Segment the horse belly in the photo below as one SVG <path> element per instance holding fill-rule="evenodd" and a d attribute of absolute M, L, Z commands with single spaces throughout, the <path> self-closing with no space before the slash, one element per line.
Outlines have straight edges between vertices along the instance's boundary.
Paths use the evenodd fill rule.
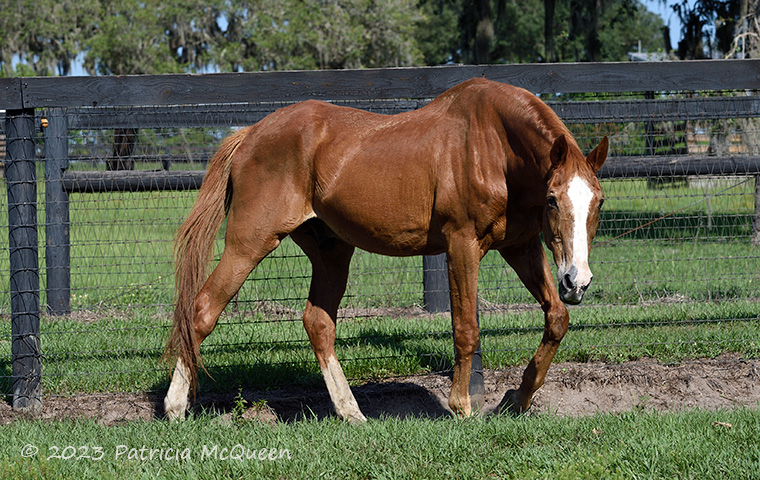
<path fill-rule="evenodd" d="M 345 241 L 364 250 L 385 255 L 402 256 L 425 254 L 440 247 L 435 240 L 435 232 L 431 232 L 431 223 L 433 198 L 432 194 L 427 195 L 424 189 L 416 189 L 413 182 L 388 182 L 378 181 L 373 184 L 349 185 L 343 184 L 333 192 L 315 202 L 315 212 L 333 231 Z"/>

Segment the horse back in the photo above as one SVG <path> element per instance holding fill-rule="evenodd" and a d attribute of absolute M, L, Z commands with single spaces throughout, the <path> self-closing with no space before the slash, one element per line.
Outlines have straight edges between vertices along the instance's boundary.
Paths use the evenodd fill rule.
<path fill-rule="evenodd" d="M 279 179 L 282 195 L 296 196 L 303 204 L 304 218 L 320 217 L 340 238 L 365 250 L 391 255 L 428 254 L 446 250 L 446 236 L 456 229 L 471 228 L 479 238 L 491 237 L 486 243 L 502 241 L 506 232 L 508 156 L 512 155 L 508 137 L 520 132 L 506 132 L 504 119 L 495 102 L 499 95 L 513 96 L 516 103 L 524 101 L 525 92 L 506 90 L 498 84 L 476 80 L 456 87 L 421 109 L 396 115 L 381 115 L 317 101 L 307 101 L 281 109 L 260 122 L 252 129 L 251 142 L 256 145 L 244 161 L 258 165 L 260 171 Z"/>

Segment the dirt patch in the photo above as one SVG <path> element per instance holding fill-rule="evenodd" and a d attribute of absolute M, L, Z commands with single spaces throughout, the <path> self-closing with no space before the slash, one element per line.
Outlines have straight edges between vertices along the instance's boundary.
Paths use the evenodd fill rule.
<path fill-rule="evenodd" d="M 726 354 L 714 360 L 690 361 L 675 365 L 665 365 L 649 360 L 612 365 L 601 363 L 560 363 L 553 365 L 541 390 L 536 394 L 530 414 L 550 413 L 567 416 L 590 415 L 601 412 L 615 413 L 639 409 L 669 411 L 698 408 L 710 410 L 760 405 L 760 360 L 744 360 L 739 355 Z M 235 415 L 268 423 L 291 421 L 313 416 L 323 418 L 334 415 L 326 389 L 314 387 L 289 387 L 276 390 L 246 390 L 224 394 L 200 394 L 192 408 L 193 412 L 214 409 L 223 420 Z M 450 375 L 431 374 L 371 382 L 352 388 L 363 413 L 368 417 L 446 417 L 451 415 L 446 404 L 451 382 Z M 148 394 L 92 394 L 67 397 L 44 397 L 41 417 L 46 419 L 93 418 L 107 425 L 136 420 L 151 420 L 163 417 L 162 395 Z M 507 390 L 518 386 L 523 369 L 484 371 L 486 398 L 485 412 L 491 412 L 498 405 Z M 19 418 L 7 402 L 0 405 L 0 424 Z"/>

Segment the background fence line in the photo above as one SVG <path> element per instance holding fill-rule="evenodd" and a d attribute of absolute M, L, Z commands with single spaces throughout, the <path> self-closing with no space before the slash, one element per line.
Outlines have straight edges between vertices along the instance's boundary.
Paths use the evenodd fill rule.
<path fill-rule="evenodd" d="M 72 250 L 80 240 L 71 240 L 72 215 L 79 215 L 70 202 L 81 204 L 89 194 L 181 191 L 199 188 L 203 170 L 174 170 L 174 166 L 202 168 L 218 138 L 201 133 L 203 147 L 191 154 L 183 141 L 184 153 L 169 152 L 157 142 L 140 160 L 161 166 L 158 170 L 101 171 L 81 170 L 91 159 L 77 143 L 82 138 L 120 130 L 179 129 L 182 136 L 189 128 L 224 129 L 253 123 L 281 106 L 311 97 L 383 113 L 396 113 L 418 108 L 454 84 L 477 75 L 522 86 L 542 96 L 586 145 L 593 145 L 604 132 L 600 124 L 643 124 L 645 145 L 635 153 L 615 149 L 598 176 L 603 179 L 645 179 L 657 183 L 690 176 L 710 178 L 723 175 L 731 184 L 720 189 L 721 195 L 747 197 L 748 182 L 754 177 L 754 209 L 747 213 L 723 215 L 717 227 L 709 204 L 705 229 L 723 229 L 725 242 L 733 237 L 733 216 L 752 217 L 749 237 L 760 243 L 760 148 L 743 140 L 732 143 L 724 138 L 725 151 L 709 151 L 684 153 L 672 144 L 658 145 L 658 141 L 684 137 L 684 131 L 659 131 L 655 125 L 670 127 L 688 122 L 721 127 L 723 137 L 754 132 L 754 126 L 726 127 L 720 122 L 753 122 L 760 113 L 760 60 L 659 63 L 507 65 L 334 71 L 116 77 L 83 77 L 0 79 L 0 109 L 6 108 L 5 133 L 8 138 L 6 180 L 8 189 L 13 357 L 13 391 L 19 408 L 39 408 L 41 361 L 96 355 L 96 350 L 41 353 L 40 346 L 39 277 L 37 263 L 37 203 L 34 136 L 44 124 L 45 183 L 45 221 L 44 303 L 51 314 L 66 315 L 81 308 L 72 289 L 71 271 L 79 260 Z M 420 278 L 408 266 L 393 275 L 416 278 L 425 285 L 420 302 L 429 313 L 449 311 L 445 264 L 440 256 L 423 259 Z M 624 235 L 651 237 L 650 243 L 660 242 L 657 223 L 669 212 L 688 210 L 691 204 L 642 220 L 635 230 L 623 211 L 604 220 L 611 243 Z M 300 315 L 290 305 L 304 300 L 299 293 L 284 291 L 269 299 L 252 296 L 250 315 L 263 314 L 275 319 Z M 281 277 L 297 283 L 309 280 L 300 255 L 285 248 L 283 256 L 294 270 L 283 272 Z M 485 281 L 495 276 L 485 270 L 481 311 L 501 311 L 499 292 Z M 601 94 L 642 91 L 644 98 L 590 100 L 584 97 L 568 100 L 563 96 L 579 92 Z M 98 308 L 109 308 L 108 303 L 157 285 L 151 279 L 99 300 Z M 391 335 L 358 332 L 338 340 L 347 343 L 381 343 Z M 370 298 L 367 306 L 342 308 L 344 315 L 367 317 L 379 315 Z M 668 325 L 665 320 L 623 322 L 594 323 L 595 328 L 619 328 L 641 324 Z M 743 252 L 720 260 L 757 264 L 757 252 Z M 121 355 L 155 352 L 155 346 L 120 349 Z M 229 343 L 205 346 L 208 350 L 241 348 L 251 343 Z M 414 356 L 429 356 L 428 367 L 440 364 L 439 353 L 414 352 Z M 370 269 L 363 280 L 384 278 L 386 269 Z M 714 187 L 707 185 L 699 202 L 712 203 Z M 279 339 L 274 345 L 303 345 L 304 340 Z M 275 284 L 278 279 L 269 273 L 253 282 Z M 449 334 L 445 330 L 409 335 L 434 337 Z M 373 353 L 371 359 L 396 358 L 394 353 Z M 627 204 L 639 201 L 639 193 L 622 197 Z M 43 335 L 69 335 L 68 330 L 57 328 Z M 694 257 L 700 262 L 713 262 L 712 253 Z M 506 331 L 483 326 L 485 336 Z M 692 136 L 711 136 L 716 132 L 694 130 Z M 654 94 L 663 91 L 688 92 L 679 96 Z M 623 268 L 626 260 L 610 259 L 611 264 Z M 729 322 L 743 322 L 746 318 L 726 315 Z M 243 368 L 231 358 L 225 368 Z M 98 139 L 91 148 L 111 147 Z M 714 318 L 693 320 L 695 324 L 715 322 Z M 246 319 L 229 323 L 248 328 Z M 24 238 L 16 235 L 20 228 L 30 230 Z M 493 348 L 494 355 L 516 349 Z M 13 214 L 26 208 L 24 220 Z M 165 299 L 153 305 L 163 312 Z M 702 222 L 684 215 L 682 222 Z M 163 281 L 171 272 L 155 277 Z M 229 309 L 237 312 L 237 299 Z M 522 302 L 509 301 L 510 309 Z M 663 342 L 674 346 L 688 342 Z M 408 306 L 399 315 L 411 314 Z M 18 133 L 19 123 L 28 131 Z M 151 328 L 167 329 L 166 323 Z M 520 327 L 527 333 L 536 328 Z M 536 347 L 529 341 L 527 351 Z"/>
<path fill-rule="evenodd" d="M 343 70 L 285 71 L 206 74 L 182 74 L 96 77 L 41 77 L 0 79 L 0 105 L 5 109 L 64 107 L 101 107 L 155 105 L 193 105 L 201 102 L 207 104 L 279 102 L 290 103 L 309 99 L 330 100 L 404 99 L 433 98 L 452 86 L 474 77 L 482 77 L 524 88 L 536 93 L 630 92 L 741 89 L 757 89 L 759 64 L 757 59 L 741 60 L 709 60 L 682 62 L 632 62 L 487 65 L 470 65 Z"/>

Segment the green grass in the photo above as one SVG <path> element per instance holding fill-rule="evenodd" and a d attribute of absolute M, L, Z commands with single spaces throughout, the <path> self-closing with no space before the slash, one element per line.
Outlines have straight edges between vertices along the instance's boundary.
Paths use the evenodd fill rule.
<path fill-rule="evenodd" d="M 591 478 L 632 479 L 712 478 L 755 479 L 760 468 L 760 411 L 752 408 L 715 412 L 693 411 L 669 414 L 642 411 L 582 418 L 560 418 L 550 415 L 514 418 L 503 416 L 462 420 L 398 419 L 372 419 L 360 427 L 333 420 L 309 420 L 272 426 L 240 419 L 224 422 L 210 413 L 182 423 L 136 422 L 105 428 L 92 421 L 17 421 L 0 428 L 0 468 L 4 478 L 153 479 L 270 478 L 293 479 L 330 478 L 353 479 L 407 478 L 530 479 L 554 478 L 565 479 Z M 233 457 L 253 451 L 255 459 L 228 458 L 230 451 Z M 35 447 L 39 452 L 25 459 L 22 450 L 28 454 Z M 263 448 L 266 460 L 257 458 Z"/>
<path fill-rule="evenodd" d="M 676 362 L 692 358 L 714 358 L 725 352 L 736 352 L 748 358 L 760 357 L 760 317 L 757 303 L 745 301 L 663 305 L 644 308 L 624 306 L 593 306 L 571 308 L 571 328 L 557 355 L 556 361 L 602 361 L 615 363 L 647 357 L 664 362 Z M 43 390 L 46 394 L 65 394 L 93 392 L 163 391 L 167 386 L 168 366 L 159 361 L 169 328 L 168 317 L 113 315 L 90 323 L 45 317 L 42 322 Z M 300 320 L 267 321 L 263 315 L 252 316 L 229 313 L 224 316 L 214 332 L 202 346 L 205 363 L 213 379 L 201 374 L 201 390 L 206 391 L 228 391 L 231 385 L 262 387 L 290 384 L 322 385 L 322 378 Z M 448 315 L 407 316 L 352 318 L 341 321 L 338 327 L 337 351 L 347 375 L 355 384 L 377 377 L 419 374 L 449 370 L 453 367 L 453 346 Z M 543 315 L 539 310 L 532 309 L 496 313 L 483 311 L 480 316 L 484 367 L 494 369 L 524 366 L 535 351 L 542 335 Z M 10 338 L 0 340 L 0 391 L 10 391 Z M 2 329 L 10 330 L 10 321 L 1 320 Z"/>

